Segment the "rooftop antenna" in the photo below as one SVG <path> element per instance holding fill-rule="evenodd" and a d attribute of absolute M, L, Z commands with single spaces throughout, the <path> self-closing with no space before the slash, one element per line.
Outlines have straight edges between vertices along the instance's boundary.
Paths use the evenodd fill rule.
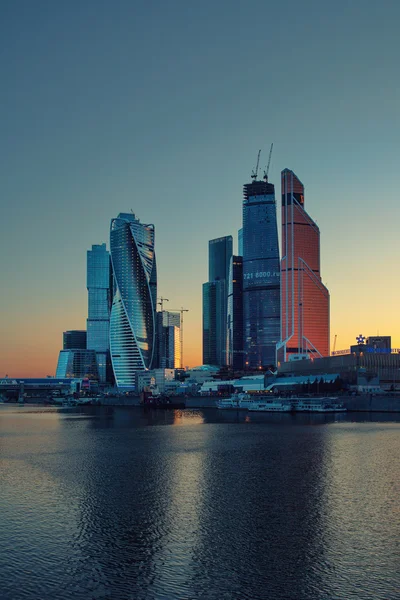
<path fill-rule="evenodd" d="M 273 144 L 272 142 L 270 149 L 268 161 L 267 166 L 265 171 L 264 169 L 264 179 L 267 183 L 268 181 L 268 177 L 270 165 L 272 152 L 273 148 Z"/>
<path fill-rule="evenodd" d="M 258 170 L 259 166 L 259 162 L 261 150 L 261 148 L 258 152 L 258 154 L 256 168 L 257 169 L 253 170 L 251 177 L 253 180 L 257 180 Z"/>

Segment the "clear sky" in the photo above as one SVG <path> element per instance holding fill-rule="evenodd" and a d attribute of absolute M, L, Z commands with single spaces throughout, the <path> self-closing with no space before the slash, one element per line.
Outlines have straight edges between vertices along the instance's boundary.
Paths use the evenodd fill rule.
<path fill-rule="evenodd" d="M 269 178 L 280 199 L 280 171 L 287 166 L 306 184 L 306 208 L 321 229 L 321 274 L 331 293 L 331 339 L 337 333 L 337 350 L 348 347 L 358 333 L 392 335 L 392 345 L 400 348 L 399 297 L 399 183 L 400 116 L 399 38 L 400 6 L 399 0 L 276 0 L 168 0 L 1 0 L 0 5 L 0 32 L 1 130 L 0 135 L 1 271 L 0 375 L 35 376 L 54 374 L 63 330 L 86 327 L 86 251 L 95 243 L 108 242 L 110 218 L 131 208 L 142 222 L 155 224 L 160 295 L 171 299 L 165 308 L 185 307 L 185 365 L 201 364 L 201 284 L 207 280 L 208 239 L 233 234 L 237 249 L 237 230 L 241 225 L 242 185 L 248 181 L 260 147 L 262 166 L 266 165 L 270 143 L 275 142 Z"/>

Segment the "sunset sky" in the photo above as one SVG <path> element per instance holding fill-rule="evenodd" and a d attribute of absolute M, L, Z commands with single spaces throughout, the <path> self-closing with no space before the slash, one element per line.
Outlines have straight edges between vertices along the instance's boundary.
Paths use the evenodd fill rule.
<path fill-rule="evenodd" d="M 286 167 L 293 170 L 305 185 L 305 207 L 321 229 L 321 275 L 331 294 L 331 341 L 337 333 L 336 349 L 348 348 L 357 335 L 392 335 L 392 347 L 400 347 L 398 230 L 400 226 L 399 179 L 400 120 L 399 39 L 400 1 L 338 0 L 332 4 L 318 0 L 203 0 L 68 0 L 2 0 L 0 10 L 1 133 L 0 137 L 1 273 L 0 376 L 42 376 L 54 373 L 64 330 L 87 328 L 86 251 L 95 243 L 109 242 L 109 221 L 119 213 L 133 211 L 143 223 L 155 223 L 159 294 L 170 299 L 165 308 L 185 307 L 184 363 L 191 366 L 202 363 L 202 284 L 208 277 L 208 239 L 232 234 L 237 252 L 237 230 L 241 225 L 242 185 L 249 181 L 260 147 L 262 168 L 267 160 L 270 143 L 274 143 L 270 174 L 280 209 L 280 171 Z"/>

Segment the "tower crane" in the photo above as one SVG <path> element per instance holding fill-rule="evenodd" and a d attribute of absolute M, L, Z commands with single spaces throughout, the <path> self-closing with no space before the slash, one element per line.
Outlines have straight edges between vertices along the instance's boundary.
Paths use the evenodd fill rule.
<path fill-rule="evenodd" d="M 170 300 L 166 298 L 164 298 L 161 296 L 159 300 L 160 301 L 156 303 L 159 305 L 160 305 L 161 311 L 162 313 L 163 311 L 163 304 L 164 302 L 168 302 Z"/>
<path fill-rule="evenodd" d="M 273 144 L 272 142 L 270 149 L 268 161 L 267 166 L 265 171 L 264 169 L 264 179 L 267 183 L 268 181 L 268 177 L 270 165 L 272 152 L 273 148 Z"/>
<path fill-rule="evenodd" d="M 185 309 L 182 307 L 179 309 L 171 309 L 171 312 L 180 312 L 180 353 L 181 355 L 180 368 L 183 369 L 183 313 L 185 312 L 189 312 L 189 309 Z"/>
<path fill-rule="evenodd" d="M 254 181 L 257 180 L 258 171 L 259 165 L 260 156 L 261 152 L 261 148 L 258 152 L 257 162 L 256 164 L 256 168 L 257 169 L 253 170 L 251 177 Z"/>

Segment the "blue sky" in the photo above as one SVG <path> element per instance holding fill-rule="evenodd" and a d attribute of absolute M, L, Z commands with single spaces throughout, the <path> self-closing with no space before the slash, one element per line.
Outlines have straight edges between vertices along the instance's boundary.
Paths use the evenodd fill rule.
<path fill-rule="evenodd" d="M 206 281 L 208 239 L 236 233 L 241 223 L 242 185 L 248 181 L 260 147 L 262 165 L 266 164 L 270 143 L 275 142 L 269 178 L 280 197 L 280 170 L 292 168 L 306 186 L 306 208 L 321 228 L 322 278 L 331 291 L 331 333 L 338 335 L 337 347 L 346 348 L 357 334 L 392 334 L 394 345 L 400 346 L 398 262 L 398 230 L 400 219 L 397 176 L 400 136 L 398 67 L 400 7 L 398 0 L 358 0 L 329 3 L 311 0 L 187 2 L 80 0 L 58 1 L 2 0 L 0 20 L 1 132 L 0 140 L 1 270 L 0 374 L 53 374 L 64 329 L 85 327 L 87 299 L 85 286 L 86 250 L 94 243 L 107 242 L 110 218 L 131 208 L 142 221 L 155 223 L 160 295 L 170 298 L 170 308 L 186 306 L 185 354 L 191 364 L 201 363 L 201 284 Z"/>

